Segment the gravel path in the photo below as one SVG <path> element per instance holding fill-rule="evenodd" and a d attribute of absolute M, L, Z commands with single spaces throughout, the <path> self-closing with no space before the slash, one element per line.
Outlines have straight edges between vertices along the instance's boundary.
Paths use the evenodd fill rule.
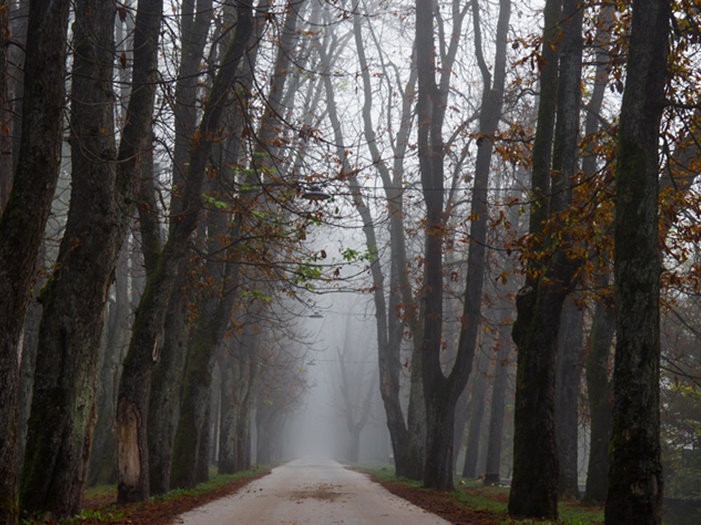
<path fill-rule="evenodd" d="M 294 461 L 273 469 L 272 473 L 246 486 L 235 495 L 218 500 L 179 516 L 174 523 L 186 525 L 330 525 L 334 524 L 393 525 L 450 525 L 446 521 L 415 506 L 393 495 L 361 473 L 348 470 L 333 460 L 322 458 L 307 458 Z"/>

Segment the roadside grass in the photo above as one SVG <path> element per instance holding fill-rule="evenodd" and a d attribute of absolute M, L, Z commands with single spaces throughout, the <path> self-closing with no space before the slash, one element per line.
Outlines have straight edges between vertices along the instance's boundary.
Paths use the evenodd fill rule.
<path fill-rule="evenodd" d="M 521 520 L 512 518 L 507 514 L 507 507 L 509 491 L 508 487 L 486 486 L 479 481 L 456 479 L 456 489 L 447 496 L 460 507 L 467 510 L 478 512 L 482 518 L 489 516 L 493 522 L 503 525 L 601 525 L 604 521 L 603 507 L 583 505 L 575 501 L 564 501 L 559 503 L 559 520 L 555 522 L 548 520 L 526 519 Z M 393 467 L 389 465 L 356 467 L 361 471 L 369 474 L 380 483 L 398 483 L 419 493 L 425 494 L 429 490 L 422 488 L 422 482 L 395 477 Z"/>
<path fill-rule="evenodd" d="M 190 489 L 176 489 L 161 495 L 154 496 L 143 502 L 121 505 L 116 504 L 117 494 L 117 485 L 103 485 L 86 489 L 83 500 L 83 510 L 77 515 L 61 520 L 56 520 L 49 517 L 37 517 L 22 519 L 22 525 L 115 525 L 127 523 L 150 525 L 165 525 L 172 522 L 175 517 L 196 507 L 232 493 L 251 481 L 269 473 L 271 467 L 260 467 L 256 469 L 225 475 L 218 474 L 215 469 L 210 469 L 210 480 Z"/>
<path fill-rule="evenodd" d="M 485 486 L 481 481 L 467 480 L 459 480 L 454 495 L 457 501 L 477 510 L 484 510 L 493 513 L 501 519 L 503 524 L 532 525 L 547 525 L 555 523 L 559 525 L 598 525 L 604 523 L 604 512 L 602 506 L 591 506 L 582 504 L 576 501 L 560 501 L 558 505 L 559 520 L 555 522 L 548 520 L 537 520 L 529 519 L 521 520 L 510 518 L 507 512 L 507 507 L 509 491 L 508 487 L 502 486 Z"/>

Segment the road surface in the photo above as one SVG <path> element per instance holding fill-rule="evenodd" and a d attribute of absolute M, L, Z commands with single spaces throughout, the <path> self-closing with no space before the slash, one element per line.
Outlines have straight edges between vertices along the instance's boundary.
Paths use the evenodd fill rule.
<path fill-rule="evenodd" d="M 210 503 L 180 516 L 175 522 L 184 525 L 331 525 L 335 524 L 352 525 L 450 525 L 447 521 L 427 512 L 392 494 L 360 473 L 348 470 L 333 460 L 322 458 L 307 458 L 294 461 L 273 469 L 272 473 L 246 486 L 236 494 Z"/>

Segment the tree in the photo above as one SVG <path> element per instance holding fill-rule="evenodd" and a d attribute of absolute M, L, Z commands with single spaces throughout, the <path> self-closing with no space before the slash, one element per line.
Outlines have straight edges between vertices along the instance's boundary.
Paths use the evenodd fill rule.
<path fill-rule="evenodd" d="M 11 95 L 12 89 L 9 80 L 10 67 L 8 57 L 10 53 L 6 35 L 12 35 L 10 21 L 11 1 L 3 0 L 0 3 L 0 29 L 3 33 L 2 49 L 0 53 L 0 105 L 0 124 L 2 124 L 2 132 L 0 136 L 0 148 L 2 148 L 2 157 L 0 157 L 0 213 L 2 212 L 8 199 L 11 188 L 14 163 L 11 132 L 12 128 L 12 108 Z"/>
<path fill-rule="evenodd" d="M 604 503 L 606 494 L 608 471 L 608 447 L 610 438 L 612 397 L 609 378 L 611 349 L 615 327 L 612 300 L 606 294 L 610 287 L 610 268 L 601 262 L 602 258 L 595 258 L 594 264 L 602 267 L 594 279 L 596 286 L 605 292 L 596 297 L 594 307 L 585 360 L 585 375 L 587 387 L 590 421 L 590 444 L 585 492 L 582 497 L 582 501 Z M 596 65 L 592 95 L 585 106 L 586 114 L 584 128 L 585 137 L 593 137 L 599 129 L 599 118 L 609 77 L 610 44 L 612 39 L 611 32 L 614 10 L 614 4 L 606 2 L 600 9 L 596 21 Z M 582 164 L 582 171 L 585 177 L 593 177 L 597 171 L 597 157 L 592 147 L 587 147 L 583 153 Z"/>
<path fill-rule="evenodd" d="M 43 313 L 40 327 L 36 369 L 21 492 L 22 509 L 30 513 L 45 511 L 57 517 L 65 517 L 80 511 L 95 418 L 95 397 L 100 344 L 106 302 L 127 222 L 126 213 L 120 220 L 120 215 L 127 206 L 117 188 L 112 81 L 114 54 L 114 32 L 115 6 L 109 2 L 82 0 L 76 4 L 71 112 L 72 191 L 68 218 L 57 261 L 57 267 L 41 294 Z M 121 221 L 122 228 L 115 227 Z"/>
<path fill-rule="evenodd" d="M 190 254 L 183 262 L 165 317 L 161 357 L 154 369 L 148 414 L 149 480 L 151 494 L 165 493 L 169 490 L 175 430 L 179 413 L 180 385 L 187 356 L 187 340 L 189 329 L 187 301 L 191 300 L 191 295 L 184 290 L 192 285 L 187 277 L 193 271 L 191 261 L 194 257 Z M 182 211 L 182 188 L 186 185 L 185 177 L 191 144 L 195 136 L 198 114 L 197 96 L 201 75 L 202 62 L 213 15 L 212 0 L 182 1 L 180 19 L 182 52 L 175 89 L 174 119 L 175 129 L 173 152 L 174 190 L 171 199 L 171 211 L 175 215 Z M 150 203 L 142 212 L 142 229 L 149 228 L 148 237 L 160 248 L 160 224 L 145 215 L 148 211 L 152 217 L 156 212 L 154 195 L 147 195 Z M 169 225 L 171 232 L 176 224 L 173 220 Z"/>
<path fill-rule="evenodd" d="M 248 316 L 244 322 L 243 333 L 234 337 L 230 344 L 225 344 L 219 355 L 219 367 L 221 375 L 221 401 L 218 470 L 220 474 L 229 474 L 249 468 L 251 460 L 250 441 L 250 415 L 255 402 L 258 374 L 260 369 L 254 330 L 255 318 Z"/>
<path fill-rule="evenodd" d="M 183 197 L 182 212 L 161 252 L 153 255 L 154 270 L 148 276 L 145 290 L 136 313 L 129 349 L 124 362 L 118 397 L 117 419 L 120 472 L 118 501 L 122 502 L 141 501 L 149 495 L 148 470 L 147 423 L 151 373 L 154 362 L 157 358 L 158 342 L 171 293 L 177 280 L 178 268 L 187 250 L 189 240 L 199 221 L 202 209 L 202 190 L 208 158 L 219 127 L 220 119 L 228 100 L 229 86 L 235 77 L 239 64 L 246 52 L 253 25 L 251 2 L 238 3 L 236 33 L 221 61 L 221 67 L 214 80 L 197 133 L 199 140 L 193 144 Z"/>
<path fill-rule="evenodd" d="M 616 217 L 614 231 L 614 283 L 616 310 L 616 348 L 613 383 L 614 387 L 613 426 L 610 447 L 609 483 L 605 512 L 605 523 L 609 525 L 629 523 L 660 524 L 663 483 L 660 458 L 659 425 L 659 294 L 660 258 L 658 232 L 658 156 L 659 128 L 664 106 L 671 2 L 655 0 L 634 0 L 627 72 L 619 125 L 616 173 Z"/>
<path fill-rule="evenodd" d="M 577 169 L 577 155 L 581 91 L 582 43 L 582 12 L 578 1 L 565 0 L 561 9 L 557 2 L 546 3 L 543 58 L 546 62 L 541 73 L 541 93 L 536 137 L 532 154 L 532 190 L 536 200 L 532 205 L 529 232 L 534 239 L 533 249 L 546 263 L 533 261 L 528 269 L 526 286 L 519 291 L 517 298 L 518 316 L 513 328 L 513 336 L 518 348 L 518 357 L 515 414 L 514 471 L 509 500 L 509 513 L 514 516 L 557 518 L 558 464 L 554 414 L 555 406 L 555 374 L 560 318 L 566 297 L 572 290 L 576 264 L 569 249 L 571 245 L 567 235 L 547 223 L 566 215 L 572 202 L 572 190 Z M 547 159 L 551 158 L 552 150 L 552 171 Z"/>
<path fill-rule="evenodd" d="M 424 324 L 422 350 L 422 373 L 427 416 L 427 438 L 424 483 L 428 488 L 449 489 L 453 488 L 453 434 L 456 403 L 464 388 L 471 371 L 480 319 L 488 212 L 487 189 L 492 146 L 489 136 L 496 128 L 501 112 L 504 66 L 496 64 L 493 87 L 487 66 L 482 57 L 481 40 L 476 36 L 478 62 L 483 76 L 483 104 L 480 110 L 480 134 L 488 140 L 480 140 L 471 203 L 470 243 L 461 327 L 456 360 L 448 377 L 443 374 L 440 361 L 443 314 L 442 281 L 442 258 L 446 221 L 444 206 L 444 142 L 442 134 L 451 69 L 457 52 L 458 34 L 467 6 L 461 10 L 455 3 L 453 13 L 453 32 L 446 50 L 442 48 L 440 82 L 436 81 L 436 61 L 432 27 L 434 14 L 430 2 L 416 1 L 416 38 L 418 81 L 417 113 L 419 118 L 418 148 L 422 190 L 426 207 L 426 231 L 425 235 L 423 297 Z M 500 2 L 496 61 L 505 60 L 505 42 L 511 2 Z M 475 20 L 475 32 L 479 32 L 478 2 L 471 3 Z"/>
<path fill-rule="evenodd" d="M 413 53 L 409 77 L 401 92 L 400 121 L 392 150 L 394 161 L 391 165 L 384 159 L 379 147 L 376 126 L 373 122 L 373 89 L 362 29 L 362 15 L 356 7 L 353 19 L 354 36 L 363 85 L 363 104 L 362 108 L 363 130 L 372 161 L 383 183 L 389 213 L 390 253 L 389 283 L 379 257 L 372 263 L 373 297 L 376 311 L 380 389 L 391 439 L 396 475 L 415 479 L 422 479 L 425 454 L 425 406 L 421 376 L 420 348 L 423 337 L 419 310 L 406 269 L 407 256 L 404 211 L 405 207 L 402 189 L 404 182 L 404 165 L 413 120 L 411 116 L 413 98 L 416 87 L 415 53 Z M 345 161 L 344 172 L 348 173 L 348 181 L 353 197 L 353 203 L 362 219 L 368 253 L 378 253 L 377 234 L 371 210 L 361 195 L 361 185 L 356 174 Z M 413 343 L 409 399 L 406 419 L 400 401 L 401 348 L 405 323 L 410 330 Z M 371 32 L 374 42 L 380 47 L 375 34 Z M 341 122 L 336 117 L 335 128 Z M 385 299 L 389 289 L 389 300 Z M 405 313 L 400 319 L 400 311 Z"/>
<path fill-rule="evenodd" d="M 363 353 L 352 347 L 360 343 L 357 339 L 351 341 L 352 324 L 350 320 L 346 321 L 343 347 L 337 347 L 340 380 L 339 389 L 341 393 L 343 407 L 342 411 L 348 432 L 348 446 L 344 454 L 345 459 L 354 463 L 359 462 L 360 452 L 360 436 L 368 421 L 372 407 L 372 397 L 376 390 L 378 376 L 378 372 L 368 375 L 362 363 Z M 362 365 L 353 367 L 352 359 L 354 357 Z M 350 368 L 356 368 L 355 373 L 351 372 Z"/>
<path fill-rule="evenodd" d="M 25 68 L 25 86 L 19 156 L 11 193 L 0 220 L 0 339 L 0 383 L 4 386 L 0 390 L 0 524 L 15 524 L 18 515 L 17 490 L 17 438 L 19 361 L 22 354 L 21 340 L 22 328 L 31 290 L 31 283 L 38 252 L 58 177 L 65 96 L 65 77 L 66 37 L 69 3 L 35 0 L 30 2 Z"/>
<path fill-rule="evenodd" d="M 561 313 L 560 329 L 557 356 L 555 407 L 555 421 L 559 471 L 558 494 L 561 499 L 579 499 L 578 472 L 578 436 L 579 420 L 578 413 L 579 395 L 583 364 L 583 346 L 584 310 L 577 303 L 577 299 L 572 293 L 566 300 Z"/>

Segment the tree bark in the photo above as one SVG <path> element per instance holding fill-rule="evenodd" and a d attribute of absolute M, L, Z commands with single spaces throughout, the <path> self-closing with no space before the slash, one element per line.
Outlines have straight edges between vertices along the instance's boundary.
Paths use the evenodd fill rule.
<path fill-rule="evenodd" d="M 615 311 L 611 303 L 603 299 L 599 299 L 595 306 L 586 361 L 586 376 L 590 415 L 590 449 L 585 490 L 582 500 L 586 503 L 603 503 L 606 498 L 608 483 L 609 457 L 609 447 L 612 419 L 612 394 L 609 373 L 613 338 L 615 330 Z M 608 277 L 604 275 L 599 284 L 608 287 L 609 283 Z"/>
<path fill-rule="evenodd" d="M 485 407 L 487 402 L 486 387 L 486 376 L 488 372 L 489 364 L 489 357 L 485 354 L 481 353 L 477 359 L 476 368 L 473 381 L 472 395 L 470 400 L 471 410 L 470 423 L 469 421 L 466 449 L 462 472 L 462 477 L 469 479 L 476 479 L 478 476 L 477 468 L 480 450 L 480 438 Z"/>
<path fill-rule="evenodd" d="M 75 28 L 71 112 L 72 192 L 66 228 L 59 252 L 57 268 L 40 296 L 44 309 L 40 328 L 36 370 L 21 493 L 22 509 L 30 513 L 43 511 L 60 518 L 75 514 L 80 510 L 94 425 L 96 420 L 95 399 L 99 353 L 106 303 L 122 241 L 120 229 L 113 226 L 119 219 L 121 201 L 115 190 L 116 181 L 112 78 L 115 6 L 109 2 L 82 0 L 77 3 Z"/>
<path fill-rule="evenodd" d="M 500 317 L 496 347 L 497 352 L 492 390 L 492 395 L 486 465 L 485 471 L 484 484 L 499 484 L 501 479 L 500 474 L 506 392 L 512 342 L 508 332 L 510 325 L 508 321 L 511 314 L 511 306 L 506 300 L 500 302 L 502 308 Z"/>
<path fill-rule="evenodd" d="M 610 452 L 609 484 L 605 510 L 605 524 L 612 525 L 635 523 L 660 524 L 663 483 L 660 457 L 659 414 L 659 278 L 661 267 L 658 233 L 658 153 L 659 129 L 664 103 L 670 17 L 670 3 L 666 0 L 634 0 L 633 16 L 625 87 L 620 118 L 616 173 L 616 214 L 614 234 L 614 257 L 616 320 L 616 349 L 614 369 L 614 395 L 613 422 Z"/>
<path fill-rule="evenodd" d="M 249 438 L 251 410 L 256 397 L 255 391 L 258 368 L 256 355 L 257 349 L 254 338 L 246 333 L 248 329 L 244 328 L 244 333 L 241 337 L 241 341 L 233 344 L 233 349 L 227 349 L 219 359 L 220 369 L 222 373 L 221 390 L 222 398 L 221 407 L 218 469 L 220 474 L 229 474 L 250 468 Z"/>
<path fill-rule="evenodd" d="M 14 168 L 11 130 L 13 121 L 12 110 L 12 84 L 8 73 L 11 67 L 8 60 L 9 50 L 8 36 L 12 35 L 10 23 L 11 0 L 0 0 L 0 47 L 0 177 L 0 215 L 4 209 L 10 194 Z"/>
<path fill-rule="evenodd" d="M 554 415 L 555 407 L 555 380 L 557 345 L 562 307 L 572 288 L 576 264 L 567 253 L 567 234 L 559 235 L 547 229 L 545 220 L 555 221 L 558 214 L 566 212 L 571 202 L 573 178 L 577 170 L 576 157 L 578 141 L 582 56 L 582 12 L 576 0 L 565 0 L 562 11 L 556 1 L 547 2 L 544 38 L 544 57 L 547 61 L 541 74 L 541 91 L 539 115 L 533 151 L 533 192 L 536 199 L 547 196 L 547 201 L 539 201 L 531 207 L 530 233 L 537 238 L 533 248 L 537 253 L 548 254 L 543 268 L 536 261 L 530 264 L 525 287 L 520 290 L 517 299 L 518 316 L 513 328 L 513 336 L 518 348 L 518 361 L 515 412 L 514 469 L 508 508 L 511 516 L 557 518 L 558 462 Z M 555 98 L 557 123 L 552 143 L 553 118 L 551 95 Z M 549 157 L 552 144 L 553 171 L 539 156 Z M 562 27 L 562 40 L 558 42 L 558 26 Z M 559 49 L 547 49 L 559 45 Z"/>
<path fill-rule="evenodd" d="M 555 412 L 555 421 L 559 468 L 558 495 L 565 499 L 579 499 L 578 470 L 578 402 L 583 364 L 583 310 L 578 307 L 571 295 L 566 301 L 561 314 L 560 330 L 557 357 Z"/>
<path fill-rule="evenodd" d="M 119 382 L 119 371 L 128 339 L 129 306 L 128 285 L 128 242 L 124 242 L 116 269 L 116 280 L 114 284 L 115 300 L 109 309 L 107 332 L 103 342 L 104 349 L 101 357 L 97 398 L 97 411 L 98 417 L 95 427 L 93 442 L 88 468 L 87 486 L 112 484 L 116 482 L 117 472 L 116 438 L 113 426 L 115 416 L 117 387 Z"/>
<path fill-rule="evenodd" d="M 17 437 L 19 365 L 22 353 L 21 334 L 31 290 L 31 281 L 58 177 L 65 96 L 65 76 L 66 36 L 69 2 L 54 2 L 46 0 L 35 0 L 30 3 L 25 68 L 26 84 L 22 115 L 22 131 L 18 162 L 11 193 L 0 220 L 0 337 L 0 421 L 0 524 L 14 524 L 18 518 L 17 485 Z"/>

